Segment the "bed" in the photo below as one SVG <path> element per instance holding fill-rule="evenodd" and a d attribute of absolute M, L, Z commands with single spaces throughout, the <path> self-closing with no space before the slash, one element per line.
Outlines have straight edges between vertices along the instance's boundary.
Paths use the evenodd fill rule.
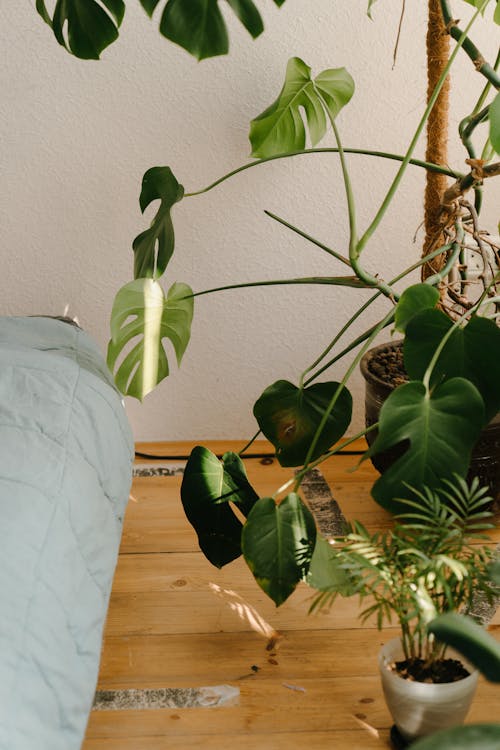
<path fill-rule="evenodd" d="M 23 318 L 0 318 L 0 586 L 1 601 L 0 632 L 0 750 L 80 750 L 96 686 L 103 630 L 120 540 L 123 516 L 129 495 L 133 457 L 133 441 L 122 403 L 98 348 L 84 331 L 64 322 L 43 317 Z"/>

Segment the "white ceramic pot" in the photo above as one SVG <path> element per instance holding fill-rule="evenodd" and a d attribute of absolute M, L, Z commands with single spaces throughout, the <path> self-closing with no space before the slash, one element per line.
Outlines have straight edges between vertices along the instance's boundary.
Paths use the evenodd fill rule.
<path fill-rule="evenodd" d="M 386 666 L 404 659 L 400 638 L 396 638 L 385 644 L 379 654 L 379 666 L 384 694 L 388 708 L 400 733 L 405 740 L 410 740 L 433 733 L 438 730 L 463 723 L 473 698 L 478 679 L 478 672 L 461 657 L 450 649 L 447 650 L 447 656 L 460 659 L 471 673 L 468 677 L 453 683 L 431 684 L 405 680 Z"/>

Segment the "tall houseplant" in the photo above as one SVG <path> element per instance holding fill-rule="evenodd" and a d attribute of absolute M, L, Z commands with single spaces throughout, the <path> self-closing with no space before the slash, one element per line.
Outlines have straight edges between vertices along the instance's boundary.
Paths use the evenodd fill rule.
<path fill-rule="evenodd" d="M 416 489 L 426 486 L 436 489 L 455 472 L 464 473 L 474 443 L 484 423 L 500 407 L 500 333 L 494 322 L 499 301 L 495 285 L 498 250 L 478 225 L 480 184 L 499 174 L 500 128 L 500 79 L 493 64 L 486 63 L 472 41 L 473 22 L 480 13 L 493 12 L 491 29 L 500 22 L 500 5 L 492 0 L 464 0 L 475 8 L 474 20 L 462 29 L 451 12 L 448 0 L 439 0 L 443 26 L 457 42 L 440 76 L 405 155 L 358 150 L 368 156 L 400 161 L 400 167 L 374 218 L 361 234 L 347 160 L 350 150 L 342 142 L 336 117 L 353 95 L 354 82 L 345 68 L 328 69 L 312 79 L 310 68 L 299 58 L 290 59 L 283 88 L 276 101 L 252 122 L 250 138 L 256 160 L 206 187 L 207 191 L 239 171 L 276 159 L 306 153 L 306 123 L 313 146 L 330 126 L 335 135 L 340 165 L 348 205 L 349 247 L 344 255 L 316 242 L 347 269 L 345 275 L 276 280 L 265 284 L 327 284 L 374 291 L 373 295 L 333 337 L 329 346 L 302 374 L 296 384 L 281 380 L 267 388 L 255 404 L 254 413 L 262 432 L 274 443 L 281 465 L 302 467 L 292 479 L 271 498 L 258 498 L 248 483 L 239 455 L 229 454 L 221 461 L 204 448 L 196 447 L 187 466 L 182 494 L 186 513 L 197 530 L 206 555 L 219 566 L 241 554 L 242 526 L 228 501 L 236 502 L 248 518 L 243 533 L 245 557 L 261 586 L 278 603 L 284 601 L 307 572 L 315 545 L 315 525 L 299 494 L 300 482 L 308 469 L 350 442 L 331 448 L 349 428 L 352 405 L 347 383 L 361 356 L 379 331 L 392 324 L 405 335 L 415 363 L 411 382 L 397 389 L 384 408 L 372 453 L 406 440 L 410 446 L 397 464 L 374 484 L 373 497 L 391 511 L 401 510 L 396 499 L 408 494 L 406 482 Z M 142 211 L 157 200 L 160 206 L 150 226 L 134 239 L 134 280 L 118 292 L 113 309 L 108 359 L 122 392 L 142 398 L 168 374 L 168 362 L 162 339 L 169 338 L 180 362 L 188 343 L 195 295 L 187 284 L 173 283 L 166 296 L 159 283 L 175 250 L 171 209 L 188 195 L 168 167 L 154 167 L 144 175 L 140 201 Z M 365 260 L 368 247 L 410 164 L 454 179 L 442 200 L 442 243 L 398 277 L 386 280 L 386 269 L 371 273 Z M 490 146 L 484 160 L 472 159 L 466 172 L 414 158 L 415 147 L 457 55 L 466 53 L 477 67 L 478 103 L 461 132 L 468 149 L 477 124 L 488 121 Z M 97 15 L 84 30 L 78 0 L 58 1 L 52 18 L 41 0 L 37 7 L 60 41 L 71 49 L 74 38 L 87 39 L 99 25 Z M 219 24 L 201 26 L 186 14 L 189 4 L 186 0 L 170 0 L 165 4 L 162 29 L 181 44 L 183 30 L 197 40 L 216 38 Z M 465 302 L 464 238 L 471 233 L 479 242 L 479 257 L 485 262 L 479 299 Z M 353 322 L 379 296 L 387 300 L 387 313 L 356 340 L 340 344 Z M 409 271 L 436 257 L 442 258 L 436 271 L 426 276 L 425 282 L 398 293 L 396 285 Z M 362 345 L 340 382 L 315 382 L 333 363 Z M 100 39 L 95 57 L 116 32 L 125 7 L 121 0 L 103 2 L 115 21 L 115 30 Z M 256 18 L 252 0 L 230 4 L 242 19 Z M 217 0 L 199 4 L 212 10 L 203 18 L 216 19 Z M 471 189 L 476 193 L 476 206 L 462 197 Z M 159 3 L 141 1 L 150 13 Z M 452 294 L 453 308 L 444 299 L 443 290 Z M 265 543 L 255 529 L 266 528 Z"/>

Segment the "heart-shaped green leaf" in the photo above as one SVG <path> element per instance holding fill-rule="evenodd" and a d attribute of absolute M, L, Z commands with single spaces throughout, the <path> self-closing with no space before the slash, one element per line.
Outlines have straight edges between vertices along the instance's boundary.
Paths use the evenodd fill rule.
<path fill-rule="evenodd" d="M 402 294 L 395 309 L 395 328 L 400 332 L 404 333 L 409 322 L 416 314 L 426 309 L 435 307 L 439 299 L 439 293 L 436 288 L 427 284 L 422 283 L 408 287 Z"/>
<path fill-rule="evenodd" d="M 300 389 L 288 381 L 280 380 L 266 389 L 255 404 L 253 412 L 264 435 L 275 447 L 278 460 L 282 466 L 300 466 L 305 462 L 311 443 L 325 413 L 329 408 L 332 400 L 340 387 L 339 383 L 333 382 L 321 383 Z M 329 449 L 345 432 L 350 423 L 352 412 L 352 396 L 343 386 L 318 440 L 311 460 L 317 458 Z"/>
<path fill-rule="evenodd" d="M 227 54 L 229 47 L 229 42 L 226 24 L 220 10 L 219 0 L 168 0 L 163 11 L 160 22 L 160 31 L 164 36 L 185 49 L 199 60 L 219 55 Z M 231 8 L 250 34 L 255 38 L 263 31 L 263 22 L 260 13 L 252 0 L 226 0 Z M 140 0 L 147 13 L 151 16 L 161 0 Z M 284 0 L 280 2 L 275 1 L 277 5 L 281 5 Z"/>
<path fill-rule="evenodd" d="M 491 143 L 497 154 L 500 154 L 500 93 L 498 93 L 490 106 L 489 113 L 489 119 L 490 131 L 489 138 Z M 500 4 L 497 8 L 500 18 Z"/>
<path fill-rule="evenodd" d="M 181 491 L 181 498 L 186 516 L 198 535 L 199 546 L 209 561 L 219 568 L 240 556 L 241 552 L 241 534 L 242 524 L 233 511 L 229 503 L 234 502 L 247 514 L 259 498 L 249 483 L 241 459 L 235 453 L 226 453 L 221 461 L 209 450 L 201 446 L 195 446 L 185 467 Z"/>
<path fill-rule="evenodd" d="M 36 5 L 37 11 L 46 23 L 51 27 L 58 42 L 74 55 L 82 59 L 98 59 L 102 51 L 118 38 L 118 29 L 123 19 L 125 11 L 125 3 L 121 0 L 64 0 L 57 0 L 52 19 L 46 7 L 44 0 L 37 0 Z"/>
<path fill-rule="evenodd" d="M 114 370 L 119 356 L 131 341 L 132 346 L 117 369 L 115 375 L 115 383 L 122 393 L 142 400 L 169 372 L 167 357 L 162 340 L 167 337 L 172 342 L 179 366 L 189 341 L 194 304 L 190 287 L 182 283 L 176 283 L 171 286 L 166 299 L 160 285 L 151 279 L 138 279 L 122 287 L 115 297 L 111 317 L 111 340 L 108 346 L 107 362 L 110 369 Z M 132 343 L 135 338 L 139 339 L 137 343 Z"/>
<path fill-rule="evenodd" d="M 296 493 L 289 493 L 279 505 L 271 498 L 262 498 L 254 506 L 243 529 L 242 538 L 242 548 L 245 559 L 258 583 L 265 593 L 279 606 L 292 594 L 298 584 L 307 574 L 315 543 L 316 529 L 313 517 Z"/>
<path fill-rule="evenodd" d="M 306 131 L 300 110 L 304 112 L 308 125 L 311 143 L 315 145 L 325 135 L 327 122 L 326 114 L 334 119 L 343 106 L 348 103 L 354 92 L 354 82 L 349 73 L 343 68 L 326 70 L 319 74 L 315 80 L 311 80 L 311 69 L 300 58 L 294 57 L 288 61 L 284 85 L 276 101 L 251 122 L 250 139 L 253 156 L 261 158 L 303 149 L 306 144 Z"/>
<path fill-rule="evenodd" d="M 478 389 L 485 403 L 485 422 L 490 421 L 500 408 L 500 330 L 493 321 L 475 315 L 466 326 L 455 328 L 438 359 L 431 378 L 431 385 L 453 377 L 464 377 L 471 381 Z M 411 379 L 422 379 L 433 356 L 444 335 L 449 331 L 453 324 L 445 314 L 438 310 L 427 310 L 414 316 L 407 326 L 404 347 L 404 355 L 405 367 Z"/>
<path fill-rule="evenodd" d="M 391 465 L 375 483 L 372 489 L 373 498 L 383 507 L 393 513 L 405 513 L 405 506 L 398 501 L 413 494 L 409 488 L 420 490 L 425 486 L 434 489 L 440 488 L 444 479 L 452 479 L 454 474 L 465 476 L 469 465 L 471 452 L 484 423 L 484 408 L 483 401 L 476 387 L 463 378 L 453 378 L 428 391 L 422 383 L 413 381 L 396 388 L 384 403 L 380 413 L 378 436 L 366 455 L 372 455 L 387 450 L 404 441 L 409 441 L 409 447 L 401 457 Z"/>
<path fill-rule="evenodd" d="M 134 258 L 134 278 L 158 278 L 162 276 L 173 253 L 175 244 L 174 230 L 171 215 L 171 207 L 183 198 L 184 192 L 183 186 L 179 184 L 169 167 L 153 167 L 144 174 L 139 202 L 143 213 L 153 200 L 160 200 L 160 206 L 149 228 L 137 236 L 133 242 Z"/>
<path fill-rule="evenodd" d="M 440 616 L 430 622 L 428 628 L 429 632 L 435 635 L 438 640 L 451 646 L 464 656 L 490 681 L 500 683 L 500 644 L 496 640 L 471 618 L 451 612 Z"/>

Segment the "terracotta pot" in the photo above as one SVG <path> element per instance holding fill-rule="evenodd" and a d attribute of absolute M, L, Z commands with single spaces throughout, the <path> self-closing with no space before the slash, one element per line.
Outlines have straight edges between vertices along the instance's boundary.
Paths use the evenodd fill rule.
<path fill-rule="evenodd" d="M 478 672 L 450 649 L 446 653 L 446 657 L 459 658 L 471 674 L 458 682 L 435 684 L 405 680 L 387 666 L 404 658 L 400 639 L 396 638 L 385 644 L 379 653 L 379 669 L 386 703 L 401 736 L 406 742 L 432 733 L 438 730 L 462 724 L 469 709 L 477 686 Z"/>
<path fill-rule="evenodd" d="M 497 506 L 500 502 L 500 411 L 483 430 L 478 441 L 473 449 L 468 479 L 478 476 L 482 485 L 487 485 Z M 394 387 L 370 371 L 370 363 L 379 353 L 395 347 L 401 347 L 403 342 L 401 340 L 383 344 L 370 349 L 361 360 L 360 368 L 366 382 L 365 391 L 365 420 L 367 428 L 378 421 L 380 410 L 385 400 L 390 394 Z M 382 473 L 406 450 L 406 445 L 400 445 L 388 451 L 375 456 L 371 460 L 376 469 Z M 367 435 L 367 440 L 370 446 L 374 442 L 376 435 L 376 429 Z"/>

